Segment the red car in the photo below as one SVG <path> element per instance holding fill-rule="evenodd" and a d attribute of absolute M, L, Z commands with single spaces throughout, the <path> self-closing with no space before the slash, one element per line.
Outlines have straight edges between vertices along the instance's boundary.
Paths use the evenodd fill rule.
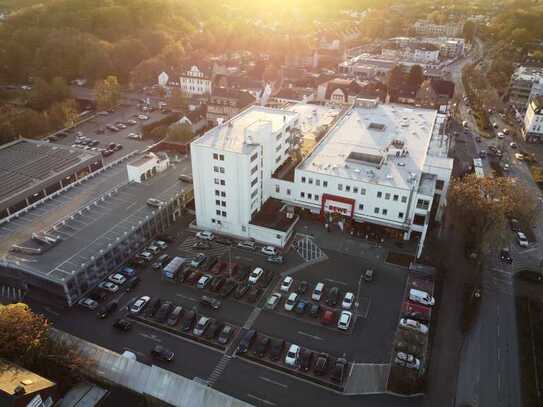
<path fill-rule="evenodd" d="M 191 273 L 185 281 L 187 283 L 191 284 L 195 284 L 203 275 L 202 273 L 198 271 L 195 271 Z"/>
<path fill-rule="evenodd" d="M 336 323 L 336 319 L 337 319 L 335 312 L 331 310 L 327 310 L 322 313 L 321 322 L 324 325 L 331 325 Z"/>
<path fill-rule="evenodd" d="M 221 273 L 226 267 L 227 265 L 226 263 L 222 261 L 218 261 L 211 269 L 210 272 L 213 274 L 217 275 Z"/>

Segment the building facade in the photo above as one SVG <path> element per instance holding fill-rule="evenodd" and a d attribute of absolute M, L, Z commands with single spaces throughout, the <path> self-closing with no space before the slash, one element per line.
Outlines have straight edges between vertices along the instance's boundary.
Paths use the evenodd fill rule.
<path fill-rule="evenodd" d="M 190 69 L 183 73 L 180 77 L 180 86 L 182 91 L 191 97 L 194 96 L 209 95 L 212 91 L 212 80 L 207 74 L 202 71 L 196 66 L 192 66 Z"/>
<path fill-rule="evenodd" d="M 419 20 L 414 24 L 414 28 L 417 35 L 439 36 L 454 37 L 458 36 L 462 33 L 463 25 L 461 22 L 454 22 L 443 24 L 435 24 L 427 20 Z"/>
<path fill-rule="evenodd" d="M 543 67 L 537 67 L 519 66 L 512 75 L 508 91 L 508 100 L 518 111 L 525 112 L 530 98 L 538 93 L 536 89 L 540 89 L 539 83 L 543 83 Z"/>
<path fill-rule="evenodd" d="M 536 96 L 529 101 L 524 121 L 524 125 L 522 134 L 525 141 L 532 142 L 539 142 L 543 141 L 543 96 Z"/>

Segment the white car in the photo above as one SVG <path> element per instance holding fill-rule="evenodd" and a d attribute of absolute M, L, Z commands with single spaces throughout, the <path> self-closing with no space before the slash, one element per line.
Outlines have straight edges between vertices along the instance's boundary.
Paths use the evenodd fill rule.
<path fill-rule="evenodd" d="M 143 296 L 134 302 L 130 308 L 130 312 L 134 314 L 137 314 L 141 312 L 145 307 L 151 299 L 149 296 Z"/>
<path fill-rule="evenodd" d="M 514 155 L 516 159 L 520 161 L 524 160 L 524 158 L 523 154 L 519 153 L 515 153 Z"/>
<path fill-rule="evenodd" d="M 142 135 L 140 134 L 135 133 L 131 132 L 132 133 L 129 133 L 127 137 L 130 139 L 140 140 L 142 139 Z"/>
<path fill-rule="evenodd" d="M 211 279 L 211 277 L 207 275 L 201 276 L 197 283 L 197 288 L 202 289 L 204 289 L 209 283 Z"/>
<path fill-rule="evenodd" d="M 263 275 L 264 271 L 262 268 L 258 267 L 251 272 L 251 273 L 248 279 L 248 282 L 252 284 L 256 284 L 261 276 Z"/>
<path fill-rule="evenodd" d="M 522 246 L 523 248 L 528 247 L 529 243 L 527 238 L 525 234 L 522 232 L 516 232 L 516 236 L 517 242 L 521 248 Z"/>
<path fill-rule="evenodd" d="M 278 255 L 278 252 L 276 248 L 272 246 L 264 246 L 263 248 L 262 246 L 261 252 L 265 255 L 270 256 L 274 256 Z"/>
<path fill-rule="evenodd" d="M 100 288 L 111 292 L 115 292 L 119 290 L 119 286 L 115 284 L 110 281 L 103 281 L 97 286 Z"/>
<path fill-rule="evenodd" d="M 284 309 L 287 311 L 292 311 L 297 303 L 298 295 L 297 293 L 291 293 L 288 298 L 284 305 Z"/>
<path fill-rule="evenodd" d="M 157 240 L 152 244 L 158 247 L 162 250 L 163 250 L 167 249 L 168 245 L 163 241 Z"/>
<path fill-rule="evenodd" d="M 98 306 L 98 304 L 96 301 L 89 298 L 84 298 L 80 300 L 79 299 L 78 304 L 81 306 L 91 310 L 95 310 Z"/>
<path fill-rule="evenodd" d="M 280 290 L 286 292 L 288 292 L 290 289 L 292 285 L 294 280 L 291 276 L 286 276 L 288 277 L 285 277 L 281 284 Z"/>
<path fill-rule="evenodd" d="M 201 231 L 196 233 L 196 237 L 199 239 L 203 240 L 207 240 L 211 241 L 214 240 L 215 236 L 212 232 L 206 231 Z"/>
<path fill-rule="evenodd" d="M 343 310 L 340 315 L 339 319 L 338 320 L 337 327 L 342 330 L 348 330 L 350 326 L 352 318 L 352 313 L 349 311 Z"/>
<path fill-rule="evenodd" d="M 108 281 L 109 280 L 114 283 L 120 285 L 124 284 L 126 282 L 126 278 L 123 274 L 117 273 L 114 274 L 108 277 Z"/>
<path fill-rule="evenodd" d="M 141 114 L 136 117 L 140 120 L 148 120 L 149 118 L 148 116 Z"/>
<path fill-rule="evenodd" d="M 414 356 L 414 355 L 402 352 L 398 352 L 394 360 L 394 362 L 398 365 L 408 368 L 419 370 L 421 366 L 420 360 Z"/>
<path fill-rule="evenodd" d="M 351 292 L 347 292 L 344 297 L 342 303 L 342 308 L 346 310 L 350 310 L 352 307 L 354 300 L 354 294 Z"/>
<path fill-rule="evenodd" d="M 300 346 L 299 346 L 295 344 L 291 344 L 285 356 L 285 364 L 289 366 L 293 367 L 297 366 L 300 352 Z"/>
<path fill-rule="evenodd" d="M 427 334 L 429 329 L 428 326 L 415 320 L 407 318 L 404 318 L 400 319 L 400 327 L 418 332 L 423 334 Z"/>
<path fill-rule="evenodd" d="M 502 132 L 498 132 L 497 134 L 497 138 L 499 139 L 503 139 L 504 138 L 504 134 Z"/>
<path fill-rule="evenodd" d="M 315 301 L 320 301 L 324 288 L 324 283 L 320 282 L 318 282 L 315 287 L 312 293 L 312 299 Z"/>
<path fill-rule="evenodd" d="M 268 299 L 265 306 L 266 306 L 267 309 L 271 309 L 272 310 L 276 308 L 282 297 L 283 296 L 279 293 L 273 293 Z"/>

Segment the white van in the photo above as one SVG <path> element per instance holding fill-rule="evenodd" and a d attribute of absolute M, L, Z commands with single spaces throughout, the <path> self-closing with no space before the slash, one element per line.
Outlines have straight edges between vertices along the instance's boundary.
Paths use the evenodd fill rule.
<path fill-rule="evenodd" d="M 320 282 L 318 283 L 317 283 L 312 293 L 312 299 L 315 301 L 320 301 L 320 299 L 322 295 L 324 287 L 324 283 Z"/>
<path fill-rule="evenodd" d="M 409 300 L 419 303 L 426 306 L 433 306 L 435 303 L 435 299 L 427 293 L 427 292 L 416 289 L 410 289 L 409 294 Z"/>

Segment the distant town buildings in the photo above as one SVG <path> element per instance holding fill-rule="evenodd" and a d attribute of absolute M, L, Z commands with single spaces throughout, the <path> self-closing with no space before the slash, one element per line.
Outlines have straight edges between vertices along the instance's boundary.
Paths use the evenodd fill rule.
<path fill-rule="evenodd" d="M 435 24 L 427 20 L 419 20 L 414 23 L 414 28 L 417 35 L 439 36 L 454 37 L 458 36 L 462 33 L 463 27 L 463 22 L 451 22 L 443 24 Z"/>
<path fill-rule="evenodd" d="M 181 89 L 184 93 L 190 96 L 194 96 L 207 95 L 211 94 L 212 88 L 212 80 L 208 73 L 201 71 L 195 64 L 188 70 L 180 75 L 179 81 Z"/>
<path fill-rule="evenodd" d="M 522 134 L 524 139 L 529 142 L 539 142 L 543 141 L 543 96 L 536 96 L 529 101 L 524 121 L 524 125 Z"/>
<path fill-rule="evenodd" d="M 518 111 L 525 112 L 530 96 L 535 96 L 539 87 L 537 87 L 540 82 L 543 83 L 543 67 L 521 66 L 516 69 L 511 78 L 508 91 L 508 95 L 509 103 L 513 105 Z"/>

